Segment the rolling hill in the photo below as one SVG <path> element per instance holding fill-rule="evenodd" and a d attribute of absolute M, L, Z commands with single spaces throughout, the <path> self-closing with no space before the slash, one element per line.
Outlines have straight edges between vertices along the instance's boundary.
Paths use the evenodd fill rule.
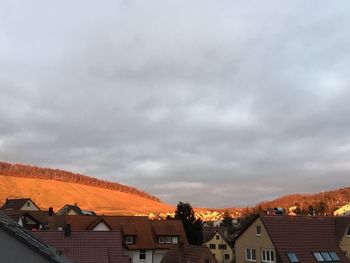
<path fill-rule="evenodd" d="M 52 206 L 56 211 L 65 204 L 72 204 L 76 203 L 85 210 L 93 210 L 98 213 L 103 214 L 128 215 L 143 214 L 166 212 L 172 212 L 176 208 L 162 202 L 157 198 L 135 188 L 107 181 L 101 180 L 91 177 L 55 169 L 43 168 L 19 164 L 13 164 L 0 162 L 0 203 L 5 202 L 6 198 L 29 197 L 33 199 L 42 209 L 47 209 Z"/>

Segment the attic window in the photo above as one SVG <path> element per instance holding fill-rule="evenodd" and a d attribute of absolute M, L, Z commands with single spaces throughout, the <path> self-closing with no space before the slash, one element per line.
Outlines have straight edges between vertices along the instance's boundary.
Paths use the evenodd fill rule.
<path fill-rule="evenodd" d="M 295 253 L 289 252 L 287 252 L 287 255 L 291 263 L 298 263 L 299 261 Z"/>
<path fill-rule="evenodd" d="M 30 206 L 30 202 L 29 201 L 25 204 L 29 207 Z"/>
<path fill-rule="evenodd" d="M 262 226 L 258 225 L 256 227 L 256 236 L 261 236 L 261 227 Z"/>

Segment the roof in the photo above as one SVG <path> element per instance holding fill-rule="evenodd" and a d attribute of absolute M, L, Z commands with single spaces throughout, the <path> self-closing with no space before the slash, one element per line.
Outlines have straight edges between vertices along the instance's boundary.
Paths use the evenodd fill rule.
<path fill-rule="evenodd" d="M 167 249 L 171 247 L 171 244 L 160 244 L 159 245 L 157 236 L 178 236 L 179 238 L 178 243 L 183 243 L 188 246 L 188 242 L 184 228 L 181 220 L 152 220 L 154 221 L 150 221 L 154 235 L 155 235 L 155 243 L 157 248 L 162 248 Z"/>
<path fill-rule="evenodd" d="M 228 227 L 221 226 L 219 227 L 213 227 L 209 226 L 211 227 L 203 227 L 203 243 L 205 243 L 211 240 L 216 234 L 217 233 L 219 233 L 224 240 L 225 238 L 225 241 L 230 242 L 229 238 L 230 238 L 228 231 Z"/>
<path fill-rule="evenodd" d="M 69 210 L 72 210 L 76 212 L 78 216 L 79 215 L 84 215 L 83 210 L 82 212 L 81 208 L 76 205 L 71 205 L 67 204 L 61 208 L 57 213 L 57 215 L 67 215 Z"/>
<path fill-rule="evenodd" d="M 32 252 L 39 254 L 45 258 L 47 258 L 49 262 L 60 263 L 67 263 L 72 262 L 57 254 L 55 250 L 46 244 L 41 241 L 37 238 L 30 232 L 21 227 L 18 223 L 15 222 L 5 214 L 2 212 L 0 212 L 0 229 L 5 231 L 24 244 L 28 247 L 34 251 Z"/>
<path fill-rule="evenodd" d="M 161 263 L 205 263 L 206 259 L 210 259 L 210 263 L 217 263 L 217 261 L 213 255 L 207 247 L 205 246 L 186 245 L 182 247 L 176 246 L 172 246 L 165 255 L 161 261 Z"/>
<path fill-rule="evenodd" d="M 345 218 L 318 216 L 276 216 L 259 214 L 261 219 L 276 250 L 282 262 L 290 262 L 287 256 L 287 252 L 292 252 L 296 254 L 300 262 L 316 262 L 312 252 L 336 252 L 341 262 L 350 262 L 346 257 L 338 245 L 341 237 L 344 235 L 347 227 L 350 223 L 350 217 Z M 244 234 L 243 230 L 240 235 Z"/>
<path fill-rule="evenodd" d="M 38 206 L 29 198 L 22 198 L 20 199 L 6 199 L 6 201 L 0 209 L 1 210 L 19 210 L 29 201 L 30 201 L 40 210 Z"/>
<path fill-rule="evenodd" d="M 17 222 L 18 222 L 21 217 L 24 216 L 28 216 L 35 221 L 43 225 L 46 224 L 48 224 L 48 211 L 33 211 L 15 210 L 5 210 L 4 213 Z"/>
<path fill-rule="evenodd" d="M 49 230 L 58 230 L 58 228 L 63 228 L 67 224 L 71 224 L 71 229 L 75 231 L 80 230 L 93 230 L 95 226 L 99 224 L 100 222 L 104 222 L 111 230 L 117 230 L 121 232 L 123 236 L 128 235 L 137 236 L 135 244 L 128 244 L 125 246 L 129 249 L 154 249 L 155 245 L 153 239 L 153 234 L 151 226 L 147 217 L 143 216 L 76 216 L 59 216 L 55 216 L 49 217 Z"/>
<path fill-rule="evenodd" d="M 72 231 L 69 237 L 65 237 L 64 231 L 40 231 L 33 233 L 39 238 L 62 252 L 67 257 L 77 263 L 125 263 L 129 262 L 128 256 L 124 256 L 122 250 L 121 234 L 120 231 Z"/>

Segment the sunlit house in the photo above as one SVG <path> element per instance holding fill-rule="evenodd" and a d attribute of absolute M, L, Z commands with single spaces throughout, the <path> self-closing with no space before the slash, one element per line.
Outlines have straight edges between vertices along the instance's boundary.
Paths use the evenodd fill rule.
<path fill-rule="evenodd" d="M 350 217 L 301 216 L 284 216 L 286 215 L 275 216 L 259 214 L 243 229 L 235 241 L 235 254 L 237 263 L 248 262 L 265 262 L 269 263 L 280 262 L 292 263 L 317 262 L 350 262 L 348 258 L 350 255 Z"/>

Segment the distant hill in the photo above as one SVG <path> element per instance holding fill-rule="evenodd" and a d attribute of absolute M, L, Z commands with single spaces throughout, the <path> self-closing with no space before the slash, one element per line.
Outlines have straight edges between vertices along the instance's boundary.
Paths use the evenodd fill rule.
<path fill-rule="evenodd" d="M 303 212 L 305 213 L 311 205 L 316 211 L 324 209 L 324 213 L 330 214 L 336 209 L 341 206 L 345 204 L 350 203 L 350 187 L 346 187 L 344 188 L 328 191 L 312 194 L 297 194 L 287 195 L 276 199 L 271 201 L 264 201 L 257 204 L 256 208 L 260 208 L 265 209 L 269 208 L 280 207 L 287 208 L 295 206 Z"/>
<path fill-rule="evenodd" d="M 171 212 L 175 210 L 173 206 L 163 203 L 157 198 L 147 193 L 135 188 L 107 181 L 97 179 L 92 177 L 56 169 L 42 168 L 20 164 L 13 164 L 0 162 L 0 203 L 2 203 L 8 198 L 31 197 L 42 209 L 47 209 L 51 206 L 56 210 L 60 208 L 65 204 L 71 204 L 76 203 L 84 209 L 94 210 L 98 213 L 127 215 L 146 214 L 157 212 Z"/>
<path fill-rule="evenodd" d="M 129 193 L 143 197 L 149 199 L 160 202 L 160 199 L 136 188 L 105 180 L 101 180 L 96 178 L 80 174 L 70 172 L 58 169 L 44 168 L 21 164 L 13 164 L 4 162 L 0 162 L 0 175 L 9 176 L 29 178 L 46 179 L 75 183 L 92 186 Z"/>

